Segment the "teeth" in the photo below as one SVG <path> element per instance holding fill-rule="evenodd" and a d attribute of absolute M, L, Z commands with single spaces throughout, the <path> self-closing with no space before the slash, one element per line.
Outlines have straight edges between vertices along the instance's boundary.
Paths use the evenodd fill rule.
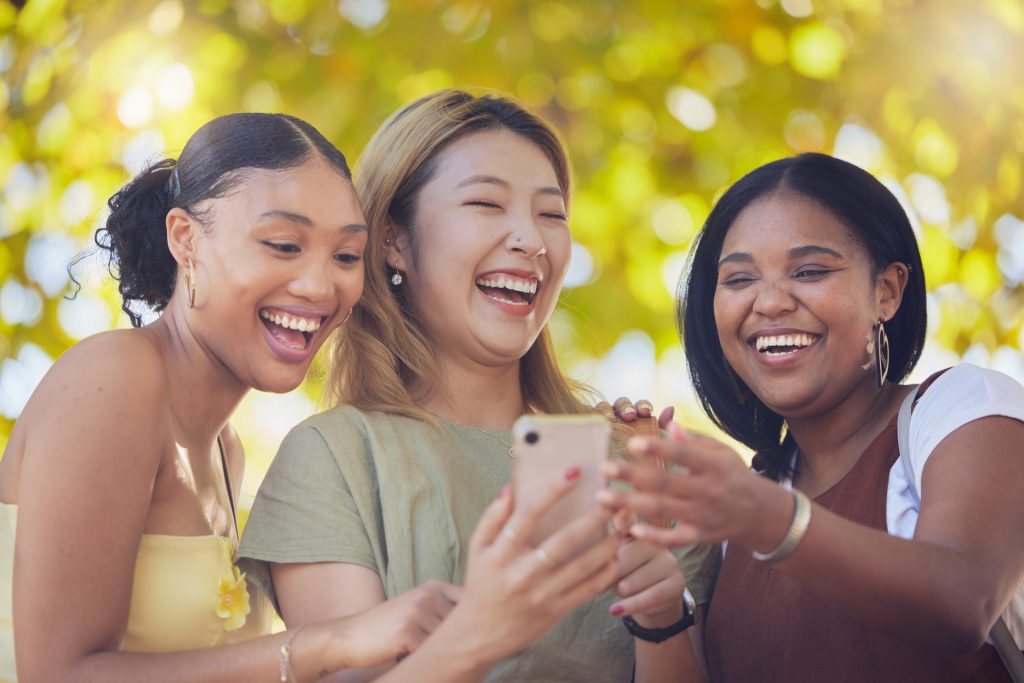
<path fill-rule="evenodd" d="M 513 291 L 530 294 L 535 294 L 538 287 L 538 282 L 534 280 L 529 280 L 517 279 L 501 275 L 496 279 L 480 278 L 476 280 L 476 284 L 490 288 L 507 289 Z"/>
<path fill-rule="evenodd" d="M 316 319 L 301 318 L 296 316 L 291 316 L 284 314 L 276 314 L 262 309 L 260 312 L 261 317 L 285 328 L 297 330 L 301 332 L 315 332 L 319 330 L 320 326 L 320 321 Z"/>
<path fill-rule="evenodd" d="M 771 347 L 793 347 L 802 348 L 808 346 L 815 340 L 811 335 L 803 334 L 797 334 L 795 335 L 765 336 L 757 337 L 755 341 L 755 346 L 758 351 L 763 351 Z"/>

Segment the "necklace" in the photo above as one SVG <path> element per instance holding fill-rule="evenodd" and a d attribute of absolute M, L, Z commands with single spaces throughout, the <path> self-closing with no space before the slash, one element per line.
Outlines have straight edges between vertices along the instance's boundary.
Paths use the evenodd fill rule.
<path fill-rule="evenodd" d="M 510 445 L 498 437 L 484 429 L 479 427 L 473 426 L 473 428 L 497 442 L 507 449 L 508 456 L 513 459 L 515 458 L 514 447 Z"/>

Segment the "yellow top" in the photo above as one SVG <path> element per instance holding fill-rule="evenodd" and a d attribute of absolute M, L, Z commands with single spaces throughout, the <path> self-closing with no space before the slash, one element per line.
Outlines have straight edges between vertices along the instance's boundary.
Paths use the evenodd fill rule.
<path fill-rule="evenodd" d="M 178 536 L 146 534 L 142 536 L 136 560 L 128 620 L 122 647 L 125 651 L 148 652 L 165 652 L 197 649 L 233 643 L 270 633 L 272 613 L 266 600 L 259 591 L 253 591 L 251 601 L 244 577 L 233 563 L 234 543 L 217 535 L 195 536 Z M 0 503 L 0 683 L 16 680 L 12 615 L 12 578 L 17 505 Z"/>

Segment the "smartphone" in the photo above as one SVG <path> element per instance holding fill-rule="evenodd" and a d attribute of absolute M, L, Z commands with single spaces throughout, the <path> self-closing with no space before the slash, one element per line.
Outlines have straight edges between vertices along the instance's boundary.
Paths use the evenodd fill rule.
<path fill-rule="evenodd" d="M 595 493 L 606 484 L 599 467 L 609 456 L 611 428 L 607 419 L 599 415 L 525 415 L 516 420 L 512 429 L 514 444 L 513 489 L 517 506 L 544 495 L 539 483 L 575 465 L 581 469 L 577 484 L 549 509 L 528 541 L 535 546 L 566 525 L 597 506 Z"/>

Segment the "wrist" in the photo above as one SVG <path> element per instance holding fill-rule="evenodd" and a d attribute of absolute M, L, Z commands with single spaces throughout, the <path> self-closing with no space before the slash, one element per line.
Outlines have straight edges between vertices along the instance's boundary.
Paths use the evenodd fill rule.
<path fill-rule="evenodd" d="M 767 553 L 778 546 L 786 536 L 793 520 L 795 502 L 791 491 L 776 483 L 757 475 L 753 487 L 751 511 L 755 520 L 746 534 L 735 539 L 755 552 Z"/>
<path fill-rule="evenodd" d="M 445 671 L 450 677 L 461 676 L 473 677 L 478 675 L 482 680 L 495 664 L 509 655 L 500 643 L 486 637 L 494 631 L 492 624 L 478 623 L 478 611 L 465 602 L 459 602 L 417 652 L 426 655 L 436 651 L 438 660 L 444 663 Z"/>
<path fill-rule="evenodd" d="M 348 646 L 348 639 L 339 633 L 337 628 L 331 628 L 322 621 L 298 627 L 301 631 L 290 629 L 284 633 L 294 633 L 290 638 L 289 646 L 291 653 L 291 666 L 297 681 L 312 681 L 350 666 Z"/>
<path fill-rule="evenodd" d="M 653 610 L 637 613 L 632 616 L 636 623 L 645 628 L 650 629 L 659 629 L 668 627 L 678 622 L 683 618 L 685 611 L 683 603 L 675 599 L 670 605 L 658 610 Z"/>

